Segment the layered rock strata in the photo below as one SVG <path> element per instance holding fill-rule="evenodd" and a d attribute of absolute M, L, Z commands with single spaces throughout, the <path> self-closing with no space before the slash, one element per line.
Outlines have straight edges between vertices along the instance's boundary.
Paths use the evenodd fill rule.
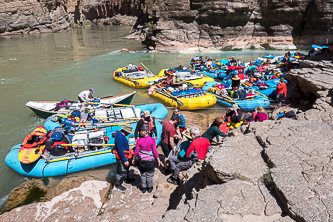
<path fill-rule="evenodd" d="M 332 44 L 333 24 L 333 12 L 332 8 L 333 0 L 312 0 L 294 1 L 290 0 L 256 1 L 243 0 L 231 1 L 224 0 L 212 1 L 185 0 L 181 1 L 165 1 L 133 0 L 129 1 L 113 0 L 84 0 L 80 1 L 64 0 L 51 1 L 47 0 L 37 1 L 26 1 L 11 0 L 0 3 L 0 35 L 10 34 L 53 32 L 71 30 L 71 24 L 84 26 L 85 21 L 108 25 L 112 24 L 131 25 L 139 29 L 128 37 L 139 40 L 158 51 L 179 51 L 180 49 L 209 50 L 254 48 L 261 49 L 294 49 L 298 46 L 316 44 L 322 45 L 327 44 Z M 123 18 L 113 18 L 117 16 L 130 16 L 128 20 Z"/>
<path fill-rule="evenodd" d="M 324 57 L 331 60 L 313 61 L 309 60 L 305 60 L 301 62 L 301 69 L 293 69 L 288 73 L 287 73 L 286 77 L 293 85 L 291 94 L 292 100 L 295 105 L 299 107 L 308 108 L 308 110 L 298 115 L 297 119 L 301 120 L 320 121 L 333 123 L 333 62 L 331 54 L 328 54 Z"/>
<path fill-rule="evenodd" d="M 201 50 L 209 48 L 222 49 L 232 49 L 253 48 L 262 49 L 266 48 L 283 49 L 295 49 L 297 45 L 311 45 L 312 43 L 323 44 L 332 43 L 333 39 L 331 38 L 332 30 L 333 12 L 331 8 L 332 1 L 316 0 L 295 1 L 287 0 L 279 1 L 275 0 L 271 1 L 251 1 L 245 0 L 229 1 L 225 0 L 211 1 L 183 0 L 185 1 L 155 1 L 148 13 L 151 23 L 149 31 L 145 32 L 147 42 L 158 51 L 168 51 L 192 48 L 196 50 Z"/>

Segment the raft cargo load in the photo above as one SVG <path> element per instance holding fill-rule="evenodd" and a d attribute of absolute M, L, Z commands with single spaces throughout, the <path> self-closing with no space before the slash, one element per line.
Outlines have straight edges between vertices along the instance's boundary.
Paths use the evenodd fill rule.
<path fill-rule="evenodd" d="M 196 87 L 202 88 L 201 87 L 207 82 L 214 81 L 214 78 L 206 76 L 197 72 L 191 70 L 185 67 L 181 66 L 178 67 L 165 69 L 162 69 L 159 74 L 160 75 L 164 75 L 167 77 L 173 75 L 185 82 L 187 82 L 192 84 Z"/>
<path fill-rule="evenodd" d="M 158 85 L 153 85 L 149 90 L 149 94 L 154 97 L 162 101 L 169 106 L 181 108 L 179 109 L 184 110 L 194 110 L 207 108 L 211 107 L 216 104 L 216 98 L 212 95 L 199 88 L 189 89 L 188 88 L 182 91 L 172 91 L 168 89 L 170 88 L 161 87 Z M 186 87 L 186 84 L 182 85 Z"/>
<path fill-rule="evenodd" d="M 221 89 L 221 90 L 216 87 L 216 84 L 220 85 L 220 83 L 218 82 L 209 82 L 204 85 L 203 89 L 207 91 L 210 94 L 215 96 L 217 100 L 217 103 L 229 108 L 235 103 L 246 111 L 254 111 L 258 106 L 262 106 L 264 108 L 268 107 L 270 104 L 269 98 L 256 94 L 249 93 L 245 90 L 241 89 L 237 91 L 241 92 L 242 90 L 242 93 L 234 92 L 230 95 L 227 89 Z M 237 96 L 233 96 L 236 95 L 237 93 Z"/>
<path fill-rule="evenodd" d="M 59 133 L 64 128 L 56 127 L 47 133 L 51 134 L 50 138 L 54 138 L 51 150 L 47 139 L 44 144 L 46 147 L 43 152 L 39 150 L 37 152 L 41 152 L 38 160 L 32 163 L 26 164 L 21 162 L 18 157 L 22 145 L 20 144 L 16 145 L 10 149 L 5 159 L 6 165 L 20 174 L 24 176 L 33 177 L 49 177 L 63 175 L 96 168 L 116 163 L 116 156 L 114 152 L 114 137 L 124 124 L 130 124 L 135 130 L 136 126 L 136 121 L 129 122 L 125 120 L 123 123 L 117 123 L 114 125 L 99 125 L 98 130 L 93 128 L 77 131 L 72 134 L 68 135 L 62 131 L 61 136 L 54 136 L 55 132 Z M 161 106 L 149 106 L 149 104 L 141 106 L 142 110 L 149 110 L 151 107 L 152 116 L 163 117 L 163 118 L 168 114 L 164 112 L 165 107 L 161 104 L 164 108 L 163 110 Z M 156 120 L 157 139 L 156 144 L 160 143 L 160 137 L 162 130 L 162 126 L 160 122 Z M 134 134 L 129 134 L 128 139 L 130 145 L 134 146 Z M 135 118 L 141 118 L 141 112 L 136 108 Z M 125 117 L 124 118 L 130 118 L 130 116 L 134 118 L 132 114 Z M 56 148 L 56 152 L 52 150 Z"/>
<path fill-rule="evenodd" d="M 158 75 L 154 75 L 151 71 L 146 72 L 148 71 L 145 70 L 140 66 L 130 64 L 127 66 L 122 68 L 118 68 L 118 69 L 114 71 L 113 76 L 114 79 L 128 86 L 136 88 L 149 88 L 150 86 L 149 82 L 157 80 L 164 77 L 164 73 L 159 73 Z"/>
<path fill-rule="evenodd" d="M 123 94 L 115 96 L 111 96 L 103 97 L 92 102 L 87 102 L 83 108 L 81 103 L 74 101 L 67 100 L 59 101 L 30 101 L 25 104 L 35 113 L 35 114 L 44 118 L 47 118 L 52 115 L 57 114 L 65 114 L 78 109 L 92 109 L 96 108 L 100 106 L 110 106 L 117 103 L 123 104 L 127 105 L 130 104 L 133 98 L 137 91 L 132 92 Z"/>
<path fill-rule="evenodd" d="M 85 122 L 89 125 L 83 125 L 78 122 L 72 121 L 68 121 L 65 119 L 58 119 L 62 116 L 57 115 L 55 119 L 52 116 L 46 119 L 43 126 L 45 127 L 47 131 L 53 130 L 53 129 L 62 125 L 64 127 L 68 127 L 68 129 L 76 131 L 82 129 L 93 128 L 100 127 L 100 125 L 113 125 L 122 124 L 126 122 L 130 122 L 137 121 L 145 110 L 150 110 L 151 116 L 157 120 L 162 120 L 168 115 L 168 111 L 164 105 L 160 103 L 153 103 L 133 106 L 135 105 L 130 106 L 120 107 L 116 107 L 105 109 L 97 109 L 89 113 L 88 115 L 91 116 L 91 120 Z"/>

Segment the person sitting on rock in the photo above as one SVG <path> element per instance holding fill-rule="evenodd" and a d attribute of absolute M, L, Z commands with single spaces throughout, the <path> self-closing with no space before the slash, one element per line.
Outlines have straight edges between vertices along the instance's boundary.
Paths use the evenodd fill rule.
<path fill-rule="evenodd" d="M 195 163 L 198 161 L 203 160 L 206 156 L 206 155 L 211 149 L 211 145 L 208 139 L 204 137 L 200 137 L 200 131 L 198 127 L 192 127 L 190 130 L 191 135 L 193 139 L 186 151 L 186 156 L 182 158 L 181 156 L 173 156 L 169 159 L 170 163 L 170 169 L 173 173 L 172 174 L 167 180 L 167 182 L 172 183 L 170 184 L 178 185 L 179 181 L 179 173 L 188 169 Z"/>
<path fill-rule="evenodd" d="M 284 81 L 284 78 L 280 78 L 280 83 L 278 84 L 277 85 L 275 93 L 276 93 L 276 102 L 280 102 L 286 97 L 287 91 L 287 85 Z"/>
<path fill-rule="evenodd" d="M 265 114 L 265 109 L 261 106 L 259 106 L 255 109 L 257 113 L 254 118 L 256 122 L 262 122 L 268 119 L 268 117 L 266 113 Z"/>
<path fill-rule="evenodd" d="M 242 125 L 242 117 L 243 113 L 242 112 L 237 104 L 233 104 L 231 108 L 228 108 L 228 110 L 225 116 L 228 117 L 230 117 L 230 123 L 229 121 L 228 125 L 230 128 L 231 129 L 237 128 Z"/>
<path fill-rule="evenodd" d="M 214 121 L 208 129 L 207 131 L 202 134 L 202 138 L 203 137 L 207 138 L 211 143 L 216 136 L 217 145 L 222 143 L 219 141 L 219 136 L 226 137 L 228 136 L 222 132 L 219 127 L 222 125 L 223 121 L 224 120 L 220 117 L 216 117 Z"/>

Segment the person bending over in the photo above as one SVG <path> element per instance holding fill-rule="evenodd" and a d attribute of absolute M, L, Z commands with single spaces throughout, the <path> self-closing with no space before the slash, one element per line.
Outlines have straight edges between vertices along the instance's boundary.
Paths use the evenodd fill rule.
<path fill-rule="evenodd" d="M 226 137 L 228 136 L 222 132 L 221 131 L 219 128 L 222 124 L 223 123 L 223 119 L 220 117 L 216 117 L 214 121 L 208 129 L 207 131 L 202 134 L 202 138 L 203 137 L 207 138 L 211 143 L 216 136 L 216 140 L 218 144 L 222 143 L 219 141 L 219 136 Z"/>
<path fill-rule="evenodd" d="M 198 127 L 193 127 L 190 131 L 191 135 L 193 139 L 186 151 L 186 156 L 184 157 L 179 156 L 181 155 L 175 156 L 173 156 L 169 159 L 170 163 L 170 168 L 173 173 L 172 174 L 166 181 L 170 183 L 176 185 L 179 183 L 179 173 L 188 169 L 195 163 L 200 160 L 203 160 L 206 156 L 209 150 L 210 152 L 211 147 L 210 143 L 208 139 L 204 137 L 200 137 L 200 131 Z"/>

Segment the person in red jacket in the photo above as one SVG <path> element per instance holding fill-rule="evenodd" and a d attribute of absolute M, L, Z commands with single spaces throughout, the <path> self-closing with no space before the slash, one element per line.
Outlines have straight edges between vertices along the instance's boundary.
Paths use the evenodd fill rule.
<path fill-rule="evenodd" d="M 280 81 L 281 82 L 277 84 L 276 91 L 275 90 L 276 94 L 276 101 L 279 102 L 286 97 L 287 93 L 287 85 L 284 81 L 284 78 L 281 78 Z"/>
<path fill-rule="evenodd" d="M 180 171 L 184 171 L 188 169 L 196 162 L 205 158 L 207 153 L 211 150 L 211 145 L 208 139 L 204 137 L 200 137 L 200 131 L 198 127 L 193 127 L 190 131 L 191 136 L 193 139 L 186 151 L 186 156 L 182 158 L 180 155 L 176 156 L 173 156 L 169 159 L 170 163 L 170 168 L 173 173 L 167 180 L 167 182 L 172 183 L 170 184 L 178 185 L 179 179 L 178 179 Z"/>

